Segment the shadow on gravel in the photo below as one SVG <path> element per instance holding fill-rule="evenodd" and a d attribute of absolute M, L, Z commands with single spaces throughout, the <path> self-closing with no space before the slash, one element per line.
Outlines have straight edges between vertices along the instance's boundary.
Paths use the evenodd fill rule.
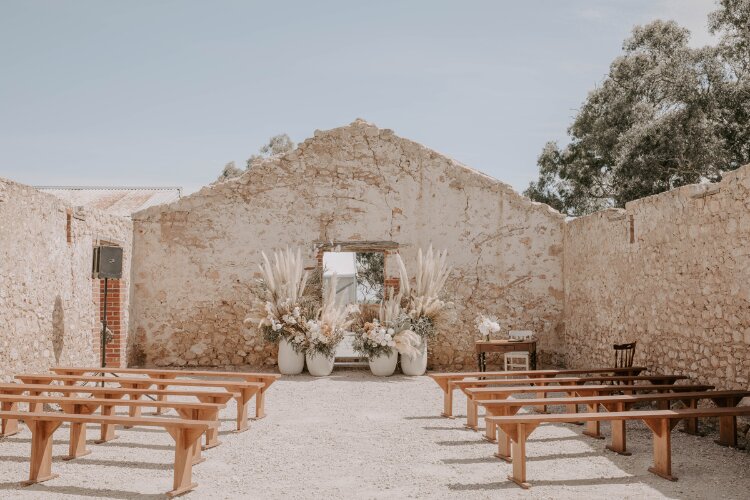
<path fill-rule="evenodd" d="M 533 486 L 575 486 L 598 485 L 630 484 L 639 480 L 630 476 L 622 477 L 601 478 L 562 480 L 529 480 L 533 491 Z M 448 489 L 455 491 L 497 490 L 500 489 L 516 489 L 519 491 L 523 491 L 520 487 L 513 482 L 509 480 L 505 482 L 482 483 L 466 484 L 449 484 Z"/>
<path fill-rule="evenodd" d="M 462 446 L 475 445 L 481 443 L 488 443 L 487 441 L 481 440 L 460 440 L 456 441 L 438 441 L 434 443 L 440 446 Z"/>
<path fill-rule="evenodd" d="M 37 484 L 26 487 L 21 487 L 19 482 L 10 482 L 6 483 L 0 483 L 0 491 L 6 490 L 12 490 L 28 492 L 33 491 L 44 495 L 57 494 L 63 494 L 89 497 L 130 500 L 131 499 L 140 499 L 144 500 L 157 499 L 163 500 L 166 497 L 162 494 L 140 494 L 132 492 L 120 490 L 87 488 L 71 486 L 58 486 L 43 484 Z M 45 498 L 41 496 L 38 498 Z"/>

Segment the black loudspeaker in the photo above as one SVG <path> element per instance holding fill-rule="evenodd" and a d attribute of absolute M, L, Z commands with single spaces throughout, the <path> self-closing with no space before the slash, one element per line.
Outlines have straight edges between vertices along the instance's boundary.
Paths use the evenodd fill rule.
<path fill-rule="evenodd" d="M 98 246 L 94 248 L 93 266 L 92 275 L 94 279 L 121 279 L 122 275 L 122 271 L 123 249 L 119 247 L 107 246 Z"/>

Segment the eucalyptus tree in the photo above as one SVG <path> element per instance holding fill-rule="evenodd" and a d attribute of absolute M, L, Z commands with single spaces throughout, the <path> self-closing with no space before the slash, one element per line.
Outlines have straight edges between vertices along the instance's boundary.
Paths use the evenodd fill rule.
<path fill-rule="evenodd" d="M 539 157 L 539 177 L 524 193 L 535 200 L 544 202 L 569 215 L 582 215 L 610 206 L 622 207 L 628 201 L 703 180 L 719 181 L 723 173 L 750 162 L 749 139 L 750 94 L 748 90 L 747 73 L 750 69 L 749 34 L 750 0 L 724 0 L 710 18 L 710 29 L 721 36 L 718 46 L 695 48 L 689 46 L 689 31 L 672 21 L 656 21 L 644 26 L 637 26 L 623 45 L 623 53 L 612 62 L 608 74 L 600 86 L 591 91 L 568 130 L 570 141 L 563 148 L 553 142 L 546 143 Z"/>

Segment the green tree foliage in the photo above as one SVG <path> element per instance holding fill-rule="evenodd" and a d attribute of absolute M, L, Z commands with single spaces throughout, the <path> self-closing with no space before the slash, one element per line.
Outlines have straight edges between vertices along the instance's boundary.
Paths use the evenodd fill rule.
<path fill-rule="evenodd" d="M 233 161 L 226 164 L 222 172 L 216 181 L 220 181 L 239 176 L 251 167 L 255 162 L 290 151 L 295 148 L 295 144 L 286 133 L 276 135 L 270 138 L 268 142 L 259 149 L 259 154 L 252 155 L 246 161 L 246 165 L 245 169 L 238 168 Z"/>
<path fill-rule="evenodd" d="M 628 201 L 703 180 L 719 181 L 723 173 L 750 162 L 750 89 L 747 78 L 750 65 L 750 0 L 723 0 L 709 19 L 710 30 L 722 36 L 717 47 L 691 48 L 688 44 L 690 32 L 671 21 L 655 21 L 645 26 L 637 26 L 623 46 L 624 53 L 613 61 L 605 81 L 589 94 L 569 129 L 570 142 L 562 148 L 553 142 L 547 143 L 538 158 L 539 178 L 523 193 L 535 200 L 544 202 L 569 215 L 581 215 L 611 206 L 622 207 Z"/>
<path fill-rule="evenodd" d="M 355 254 L 356 260 L 356 273 L 358 285 L 357 293 L 359 302 L 364 303 L 378 303 L 383 300 L 384 294 L 384 271 L 385 261 L 383 252 L 369 252 L 359 253 Z"/>
<path fill-rule="evenodd" d="M 217 180 L 222 181 L 220 180 L 225 180 L 234 177 L 236 177 L 242 174 L 243 170 L 237 167 L 236 166 L 234 161 L 233 161 L 226 164 Z"/>

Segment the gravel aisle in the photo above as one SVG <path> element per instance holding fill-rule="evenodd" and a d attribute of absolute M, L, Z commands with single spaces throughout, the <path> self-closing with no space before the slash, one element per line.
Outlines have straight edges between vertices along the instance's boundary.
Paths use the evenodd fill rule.
<path fill-rule="evenodd" d="M 716 446 L 711 436 L 700 438 L 673 432 L 673 471 L 681 480 L 671 483 L 646 472 L 651 463 L 651 434 L 643 425 L 628 424 L 628 445 L 634 456 L 624 458 L 603 449 L 606 442 L 582 437 L 577 425 L 543 426 L 534 431 L 528 446 L 528 477 L 533 489 L 525 492 L 506 480 L 511 466 L 492 457 L 495 446 L 481 440 L 481 434 L 463 429 L 464 419 L 451 420 L 438 417 L 442 402 L 440 390 L 428 377 L 379 379 L 360 371 L 338 371 L 330 378 L 315 379 L 308 376 L 288 377 L 276 383 L 267 394 L 267 418 L 252 423 L 249 432 L 232 434 L 234 409 L 232 405 L 222 414 L 221 446 L 205 452 L 207 460 L 193 469 L 198 488 L 184 498 L 208 499 L 275 498 L 568 498 L 747 498 L 750 490 L 750 453 Z M 20 434 L 0 440 L 0 498 L 26 499 L 159 498 L 171 487 L 172 441 L 165 432 L 155 429 L 118 429 L 119 439 L 105 445 L 89 445 L 94 453 L 69 463 L 55 457 L 53 469 L 61 477 L 29 488 L 20 488 L 17 482 L 27 477 L 30 435 L 26 427 Z M 60 458 L 67 452 L 67 429 L 57 431 L 53 455 Z M 455 402 L 456 414 L 464 415 L 465 401 L 458 395 Z M 89 430 L 90 442 L 99 429 Z"/>

